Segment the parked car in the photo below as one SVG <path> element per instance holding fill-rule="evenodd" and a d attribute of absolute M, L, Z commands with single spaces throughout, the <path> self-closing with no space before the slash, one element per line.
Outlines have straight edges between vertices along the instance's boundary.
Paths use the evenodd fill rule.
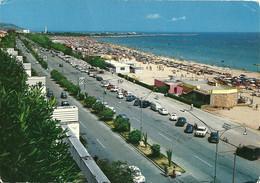
<path fill-rule="evenodd" d="M 176 113 L 172 113 L 170 116 L 169 120 L 173 121 L 177 121 L 178 118 Z"/>
<path fill-rule="evenodd" d="M 179 117 L 175 125 L 176 126 L 178 126 L 183 127 L 186 123 L 186 118 L 184 117 Z"/>
<path fill-rule="evenodd" d="M 67 97 L 67 96 L 66 92 L 61 92 L 61 98 L 66 99 Z"/>
<path fill-rule="evenodd" d="M 136 106 L 140 106 L 141 100 L 139 99 L 137 99 L 135 100 L 133 105 Z"/>
<path fill-rule="evenodd" d="M 54 96 L 54 94 L 52 90 L 48 90 L 47 95 L 47 97 L 53 98 Z"/>
<path fill-rule="evenodd" d="M 133 181 L 135 183 L 145 183 L 146 179 L 145 178 L 142 174 L 140 170 L 137 166 L 129 166 L 130 171 L 131 169 Z"/>
<path fill-rule="evenodd" d="M 123 118 L 129 121 L 129 119 L 126 114 L 119 114 L 119 116 L 118 114 L 116 118 L 122 117 Z"/>
<path fill-rule="evenodd" d="M 212 143 L 218 143 L 219 142 L 218 133 L 219 132 L 211 132 L 210 137 L 208 139 L 209 142 Z"/>
<path fill-rule="evenodd" d="M 102 87 L 107 87 L 109 84 L 109 82 L 103 82 L 102 85 Z M 104 81 L 104 80 L 103 79 L 103 81 Z"/>
<path fill-rule="evenodd" d="M 93 72 L 89 72 L 89 76 L 92 77 L 94 77 L 94 73 Z"/>
<path fill-rule="evenodd" d="M 140 106 L 141 108 L 145 108 L 150 106 L 150 102 L 148 100 L 144 100 L 140 102 Z"/>
<path fill-rule="evenodd" d="M 61 104 L 61 106 L 69 106 L 70 105 L 68 101 L 62 101 Z"/>
<path fill-rule="evenodd" d="M 186 133 L 193 133 L 194 127 L 192 124 L 187 124 L 187 125 L 184 131 Z"/>
<path fill-rule="evenodd" d="M 132 102 L 131 101 L 135 100 L 136 97 L 133 95 L 129 95 L 127 96 L 126 97 L 126 101 Z"/>
<path fill-rule="evenodd" d="M 110 106 L 107 108 L 111 109 L 114 113 L 116 113 L 116 109 L 114 107 Z"/>
<path fill-rule="evenodd" d="M 115 87 L 115 85 L 111 84 L 110 83 L 107 87 L 107 89 L 110 89 Z"/>
<path fill-rule="evenodd" d="M 162 108 L 161 108 L 158 110 L 159 114 L 164 115 L 168 115 L 169 113 L 166 109 Z"/>
<path fill-rule="evenodd" d="M 124 97 L 125 96 L 121 93 L 117 94 L 117 96 L 118 99 L 123 99 Z"/>
<path fill-rule="evenodd" d="M 205 136 L 207 132 L 207 128 L 203 126 L 198 126 L 195 132 L 195 136 L 201 137 L 205 137 Z"/>
<path fill-rule="evenodd" d="M 116 92 L 120 89 L 119 88 L 115 86 L 109 90 L 112 92 Z"/>
<path fill-rule="evenodd" d="M 104 79 L 102 77 L 98 76 L 96 78 L 97 81 L 102 81 Z"/>
<path fill-rule="evenodd" d="M 161 108 L 162 108 L 160 104 L 157 102 L 151 102 L 150 107 L 152 110 L 157 111 Z"/>
<path fill-rule="evenodd" d="M 129 91 L 128 91 L 124 94 L 126 98 L 128 96 L 131 95 L 133 94 Z"/>
<path fill-rule="evenodd" d="M 61 63 L 60 62 L 59 67 L 63 67 L 63 64 Z"/>
<path fill-rule="evenodd" d="M 260 148 L 252 145 L 245 145 L 247 146 L 238 147 L 236 151 L 236 153 L 237 155 L 249 160 L 254 161 L 252 160 L 257 160 L 260 156 Z"/>

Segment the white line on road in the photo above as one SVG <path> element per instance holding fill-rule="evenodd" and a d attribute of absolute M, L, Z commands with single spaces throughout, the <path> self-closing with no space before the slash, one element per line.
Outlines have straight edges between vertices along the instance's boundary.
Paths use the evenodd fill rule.
<path fill-rule="evenodd" d="M 106 147 L 97 139 L 96 139 L 100 144 L 104 149 Z"/>
<path fill-rule="evenodd" d="M 115 108 L 118 108 L 116 109 L 121 110 L 119 107 L 115 106 Z"/>
<path fill-rule="evenodd" d="M 167 137 L 160 133 L 157 133 L 160 135 L 170 141 L 172 140 L 168 138 Z"/>
<path fill-rule="evenodd" d="M 203 162 L 209 166 L 212 167 L 212 165 L 211 165 L 205 161 L 200 158 L 196 156 L 195 157 Z"/>
<path fill-rule="evenodd" d="M 86 127 L 81 121 L 80 123 L 85 129 Z"/>
<path fill-rule="evenodd" d="M 134 117 L 132 118 L 134 119 L 140 123 L 141 121 Z"/>

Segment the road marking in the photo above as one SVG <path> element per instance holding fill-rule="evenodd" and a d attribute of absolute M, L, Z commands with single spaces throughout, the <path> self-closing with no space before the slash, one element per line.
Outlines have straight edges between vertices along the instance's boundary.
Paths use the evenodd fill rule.
<path fill-rule="evenodd" d="M 134 119 L 140 123 L 141 121 L 134 117 L 132 118 Z"/>
<path fill-rule="evenodd" d="M 209 166 L 212 167 L 212 165 L 211 165 L 205 161 L 200 158 L 196 156 L 195 157 L 203 162 Z"/>
<path fill-rule="evenodd" d="M 97 139 L 96 139 L 100 144 L 104 149 L 106 147 Z"/>
<path fill-rule="evenodd" d="M 115 106 L 115 108 L 118 108 L 116 109 L 121 110 L 119 107 Z"/>
<path fill-rule="evenodd" d="M 81 125 L 86 128 L 86 127 L 81 121 L 80 123 Z"/>
<path fill-rule="evenodd" d="M 165 138 L 170 141 L 172 140 L 168 138 L 167 137 L 160 133 L 158 133 L 159 135 Z"/>

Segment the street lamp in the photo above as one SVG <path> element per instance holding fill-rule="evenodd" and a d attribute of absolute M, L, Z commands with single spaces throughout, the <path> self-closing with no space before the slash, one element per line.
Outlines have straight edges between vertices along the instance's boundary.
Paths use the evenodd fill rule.
<path fill-rule="evenodd" d="M 143 100 L 147 99 L 150 94 L 154 91 L 155 91 L 156 87 L 154 89 L 149 92 L 146 96 L 140 98 L 141 100 L 140 106 L 141 108 L 141 116 L 140 129 L 141 133 L 142 131 L 142 126 L 143 118 L 143 114 L 142 110 L 143 106 L 142 107 L 143 103 Z"/>
<path fill-rule="evenodd" d="M 243 126 L 242 125 L 233 127 L 231 129 L 231 125 L 229 125 L 225 123 L 223 126 L 224 129 L 225 127 L 225 130 L 217 130 L 217 141 L 216 146 L 215 159 L 215 163 L 214 178 L 214 183 L 216 183 L 216 176 L 217 170 L 216 172 L 217 166 L 217 159 L 218 155 L 219 151 L 218 153 L 218 148 L 219 140 L 224 133 L 232 129 L 237 128 L 242 128 L 240 127 L 244 128 L 244 130 L 243 135 L 247 135 L 246 128 Z M 235 171 L 236 155 L 236 151 L 235 153 L 234 162 L 233 177 L 233 183 L 235 182 Z M 219 134 L 221 131 L 222 133 L 219 136 Z"/>
<path fill-rule="evenodd" d="M 215 161 L 214 178 L 214 183 L 216 183 L 216 175 L 217 163 L 217 159 L 218 153 L 224 153 L 222 152 L 218 152 L 218 146 L 219 140 L 223 134 L 227 131 L 232 130 L 230 129 L 240 128 L 244 128 L 244 130 L 243 135 L 247 135 L 246 129 L 245 127 L 241 125 L 237 126 L 231 128 L 231 125 L 224 123 L 225 124 L 221 127 L 225 128 L 225 130 L 216 130 L 211 127 L 205 123 L 205 122 L 188 110 L 184 109 L 179 110 L 182 112 L 188 111 L 186 112 L 188 112 L 193 116 L 196 118 L 208 127 L 208 128 L 213 130 L 217 132 L 217 139 L 216 146 L 215 157 Z M 235 173 L 236 157 L 236 151 L 235 153 L 234 161 L 233 176 L 233 183 L 235 182 Z M 222 133 L 219 136 L 219 134 L 221 131 Z M 228 151 L 226 152 L 230 152 L 232 151 Z"/>

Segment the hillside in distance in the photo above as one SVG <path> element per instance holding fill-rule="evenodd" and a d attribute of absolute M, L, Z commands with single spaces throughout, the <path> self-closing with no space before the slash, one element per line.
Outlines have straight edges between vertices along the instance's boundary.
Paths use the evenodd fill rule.
<path fill-rule="evenodd" d="M 17 31 L 22 30 L 24 29 L 20 27 L 13 24 L 4 23 L 0 23 L 0 29 L 8 30 L 12 29 L 19 30 Z"/>

